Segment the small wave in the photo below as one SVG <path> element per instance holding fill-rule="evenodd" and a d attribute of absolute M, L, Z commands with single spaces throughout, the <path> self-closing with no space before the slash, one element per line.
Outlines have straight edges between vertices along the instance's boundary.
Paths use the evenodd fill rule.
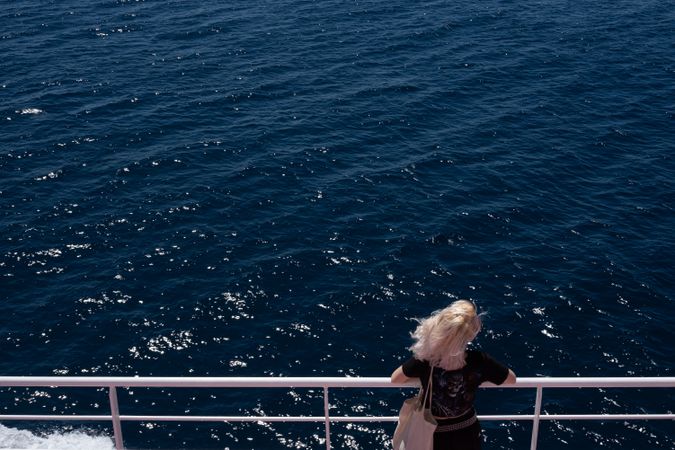
<path fill-rule="evenodd" d="M 83 450 L 97 449 L 100 450 L 114 450 L 113 440 L 106 436 L 89 435 L 81 431 L 54 432 L 40 436 L 32 433 L 30 431 L 7 427 L 0 425 L 0 448 L 7 449 L 60 449 Z"/>
<path fill-rule="evenodd" d="M 23 115 L 29 114 L 34 115 L 44 113 L 44 110 L 37 108 L 24 108 L 20 110 L 15 111 L 17 112 L 16 113 Z"/>

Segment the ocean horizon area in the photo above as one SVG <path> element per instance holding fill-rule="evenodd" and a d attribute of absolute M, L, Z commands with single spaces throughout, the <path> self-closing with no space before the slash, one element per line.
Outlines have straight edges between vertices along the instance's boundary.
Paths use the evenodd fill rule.
<path fill-rule="evenodd" d="M 458 299 L 471 299 L 482 314 L 483 329 L 471 345 L 508 364 L 519 377 L 675 377 L 675 41 L 674 1 L 454 0 L 298 0 L 209 2 L 201 0 L 19 0 L 2 3 L 0 22 L 0 376 L 297 377 L 387 377 L 409 356 L 415 322 Z M 124 422 L 124 444 L 127 449 L 202 449 L 263 450 L 324 449 L 324 423 L 190 423 Z M 324 415 L 321 389 L 260 390 L 119 388 L 120 413 L 134 415 Z M 612 421 L 542 421 L 539 431 L 539 449 L 674 449 L 673 421 Z M 545 393 L 541 411 L 552 414 L 673 413 L 673 389 L 554 389 Z M 113 431 L 110 422 L 27 422 L 0 422 L 0 448 L 113 449 Z M 109 414 L 108 392 L 99 388 L 0 388 L 1 414 Z M 330 414 L 394 416 L 413 389 L 333 389 Z M 389 449 L 395 423 L 332 423 L 331 448 L 354 450 Z M 486 389 L 478 393 L 478 414 L 533 414 L 533 389 Z M 529 449 L 531 421 L 483 421 L 483 449 Z"/>

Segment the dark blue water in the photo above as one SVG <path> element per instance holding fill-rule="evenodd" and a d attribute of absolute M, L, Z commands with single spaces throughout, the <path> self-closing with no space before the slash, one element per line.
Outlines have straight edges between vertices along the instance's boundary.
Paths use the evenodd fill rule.
<path fill-rule="evenodd" d="M 387 376 L 406 357 L 414 318 L 424 316 L 458 298 L 472 298 L 486 312 L 485 330 L 475 343 L 525 376 L 670 376 L 674 375 L 675 147 L 675 3 L 671 1 L 307 1 L 4 1 L 0 20 L 0 375 Z M 157 424 L 125 424 L 125 443 L 132 448 L 214 448 L 251 449 L 322 448 L 323 425 Z M 121 413 L 158 414 L 323 414 L 320 391 L 236 392 L 136 391 L 120 393 Z M 541 425 L 540 448 L 673 448 L 671 422 L 563 422 Z M 549 412 L 672 412 L 674 393 L 607 390 L 587 393 L 553 391 L 545 396 L 544 409 Z M 32 389 L 5 391 L 2 412 L 107 412 L 106 393 Z M 406 392 L 336 392 L 331 400 L 337 414 L 395 415 Z M 333 425 L 333 445 L 339 449 L 383 449 L 394 424 Z M 529 423 L 485 423 L 487 449 L 529 448 Z M 532 413 L 532 391 L 484 392 L 479 413 Z M 65 425 L 18 424 L 34 433 L 64 429 Z M 91 433 L 112 433 L 107 424 L 87 425 Z"/>

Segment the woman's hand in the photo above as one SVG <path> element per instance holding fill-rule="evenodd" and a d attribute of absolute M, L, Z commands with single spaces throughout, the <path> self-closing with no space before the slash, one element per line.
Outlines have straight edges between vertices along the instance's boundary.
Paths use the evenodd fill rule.
<path fill-rule="evenodd" d="M 517 380 L 517 378 L 514 372 L 510 369 L 509 368 L 509 373 L 506 379 L 502 384 L 515 384 Z"/>

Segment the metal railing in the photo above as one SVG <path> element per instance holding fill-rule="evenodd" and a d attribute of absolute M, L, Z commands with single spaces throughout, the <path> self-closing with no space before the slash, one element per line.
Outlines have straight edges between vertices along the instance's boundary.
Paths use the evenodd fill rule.
<path fill-rule="evenodd" d="M 126 421 L 179 422 L 324 422 L 326 449 L 331 450 L 330 422 L 397 422 L 398 416 L 330 416 L 329 388 L 392 388 L 413 387 L 417 384 L 392 384 L 388 378 L 372 377 L 355 378 L 333 377 L 258 377 L 236 378 L 192 377 L 0 377 L 0 387 L 77 387 L 108 388 L 111 414 L 104 415 L 0 415 L 0 421 L 16 420 L 29 421 L 112 421 L 115 445 L 120 450 L 124 448 L 121 422 Z M 117 396 L 117 387 L 128 388 L 134 387 L 143 388 L 232 388 L 237 389 L 260 388 L 323 388 L 324 416 L 259 416 L 131 415 L 120 414 Z M 539 425 L 542 420 L 675 420 L 675 413 L 651 414 L 640 413 L 632 414 L 542 414 L 543 388 L 675 388 L 675 377 L 635 377 L 613 378 L 561 377 L 553 378 L 523 377 L 516 384 L 505 386 L 482 386 L 488 388 L 526 388 L 537 389 L 533 414 L 499 415 L 488 415 L 478 416 L 482 420 L 507 421 L 525 420 L 533 423 L 530 450 L 536 450 L 538 437 Z"/>

